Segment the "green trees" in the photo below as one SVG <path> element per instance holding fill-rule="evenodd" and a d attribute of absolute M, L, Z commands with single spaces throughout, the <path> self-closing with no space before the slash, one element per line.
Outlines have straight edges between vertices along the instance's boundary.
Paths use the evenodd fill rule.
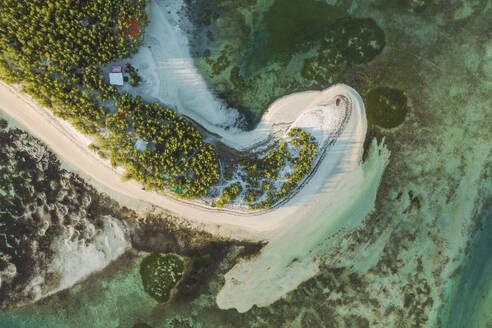
<path fill-rule="evenodd" d="M 141 41 L 139 37 L 135 38 L 121 33 L 122 27 L 126 19 L 130 17 L 138 21 L 142 25 L 146 25 L 145 0 L 70 1 L 54 0 L 39 1 L 21 0 L 13 2 L 8 0 L 0 0 L 0 30 L 7 32 L 0 34 L 0 50 L 8 59 L 23 67 L 35 67 L 41 69 L 44 65 L 45 69 L 54 72 L 60 67 L 72 68 L 103 64 L 113 61 L 118 58 L 126 57 L 135 52 Z"/>
<path fill-rule="evenodd" d="M 239 160 L 247 173 L 245 179 L 250 184 L 242 200 L 249 203 L 249 209 L 258 209 L 271 207 L 292 193 L 301 181 L 311 172 L 315 155 L 317 151 L 317 144 L 314 137 L 303 130 L 298 128 L 294 128 L 288 131 L 289 142 L 285 141 L 280 142 L 278 147 L 270 151 L 267 155 L 262 158 L 247 158 Z M 291 167 L 290 173 L 286 173 L 279 177 L 280 171 L 287 165 Z M 273 183 L 279 180 L 283 181 L 278 189 Z M 266 192 L 266 199 L 258 201 Z M 292 158 L 291 151 L 299 155 Z"/>
<path fill-rule="evenodd" d="M 110 149 L 111 157 L 125 165 L 135 179 L 154 189 L 180 190 L 178 195 L 185 198 L 199 197 L 205 194 L 209 188 L 215 185 L 219 179 L 219 164 L 215 148 L 209 144 L 203 142 L 202 137 L 194 127 L 182 117 L 178 116 L 175 111 L 164 107 L 156 103 L 147 103 L 140 98 L 136 98 L 124 93 L 115 105 L 119 112 L 107 116 L 106 127 L 111 133 L 107 147 Z M 133 144 L 128 137 L 134 131 L 133 139 L 140 138 L 148 142 L 153 147 L 147 147 L 142 153 L 135 149 Z"/>
<path fill-rule="evenodd" d="M 234 200 L 240 195 L 242 191 L 242 186 L 238 183 L 234 183 L 228 187 L 224 188 L 222 197 L 219 198 L 216 202 L 216 207 L 222 208 L 224 204 L 230 202 Z"/>
<path fill-rule="evenodd" d="M 236 183 L 228 187 L 223 190 L 223 197 L 226 202 L 230 202 L 236 198 L 242 191 L 242 188 L 240 184 Z"/>
<path fill-rule="evenodd" d="M 141 80 L 141 77 L 137 74 L 136 70 L 132 65 L 128 63 L 125 70 L 126 71 L 129 73 L 130 77 L 130 84 L 135 87 L 136 86 L 138 86 Z"/>
<path fill-rule="evenodd" d="M 246 193 L 246 194 L 243 200 L 247 202 L 255 202 L 256 200 L 256 193 L 252 190 L 248 190 Z"/>
<path fill-rule="evenodd" d="M 142 42 L 142 34 L 147 21 L 145 9 L 146 0 L 99 0 L 77 1 L 54 0 L 18 1 L 0 0 L 0 78 L 8 82 L 20 82 L 23 86 L 23 91 L 30 94 L 42 105 L 51 108 L 54 114 L 69 121 L 81 132 L 96 137 L 100 148 L 90 147 L 105 159 L 107 153 L 113 167 L 123 164 L 128 174 L 149 188 L 158 189 L 180 190 L 180 197 L 190 198 L 204 195 L 219 180 L 219 166 L 215 148 L 203 142 L 202 137 L 192 125 L 174 111 L 163 107 L 159 104 L 152 104 L 126 94 L 121 95 L 116 88 L 105 82 L 101 66 L 135 53 Z M 148 147 L 142 152 L 135 149 L 134 144 L 137 139 L 148 141 Z M 134 68 L 128 65 L 132 85 L 137 85 L 140 80 Z M 116 114 L 101 104 L 108 100 L 115 100 Z M 138 33 L 124 33 L 129 23 L 138 25 Z"/>
<path fill-rule="evenodd" d="M 22 84 L 24 92 L 28 93 L 42 105 L 51 109 L 55 115 L 69 121 L 81 132 L 93 136 L 98 143 L 89 147 L 103 158 L 108 158 L 113 166 L 123 165 L 127 171 L 126 178 L 130 177 L 142 183 L 146 189 L 169 190 L 184 198 L 192 198 L 204 196 L 220 180 L 219 161 L 215 147 L 205 142 L 196 128 L 173 110 L 156 103 L 149 103 L 138 97 L 120 93 L 117 88 L 106 83 L 101 66 L 135 53 L 142 42 L 143 27 L 147 24 L 144 0 L 89 0 L 85 1 L 45 0 L 0 0 L 0 78 L 10 83 L 17 82 Z M 302 130 L 293 129 L 290 133 L 291 142 L 281 142 L 277 148 L 260 158 L 248 158 L 232 165 L 245 172 L 246 193 L 242 198 L 254 208 L 271 206 L 293 191 L 297 185 L 311 170 L 316 149 L 314 138 Z M 217 202 L 218 208 L 243 194 L 241 184 L 234 183 L 223 190 L 222 196 Z M 126 65 L 133 86 L 138 85 L 140 78 L 132 65 Z M 295 167 L 288 175 L 279 176 L 282 169 L 288 166 Z M 228 180 L 232 180 L 233 174 L 229 171 L 225 176 Z M 280 179 L 283 184 L 279 187 L 272 182 Z M 137 141 L 146 147 L 134 147 Z"/>
<path fill-rule="evenodd" d="M 110 85 L 105 82 L 103 73 L 100 67 L 95 65 L 90 66 L 86 67 L 82 70 L 81 78 L 82 86 L 92 91 L 98 92 L 98 98 L 103 101 L 114 99 L 119 97 L 119 93 L 115 86 Z M 77 74 L 74 79 L 78 78 Z"/>

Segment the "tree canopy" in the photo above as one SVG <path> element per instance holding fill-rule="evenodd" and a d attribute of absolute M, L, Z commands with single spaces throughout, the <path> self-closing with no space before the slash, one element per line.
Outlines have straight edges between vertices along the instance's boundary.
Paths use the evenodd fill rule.
<path fill-rule="evenodd" d="M 15 82 L 21 83 L 25 92 L 33 96 L 41 105 L 51 108 L 55 115 L 70 121 L 81 132 L 98 137 L 98 154 L 104 158 L 108 155 L 113 165 L 124 164 L 128 176 L 132 176 L 150 189 L 181 190 L 180 196 L 188 198 L 203 196 L 218 180 L 219 174 L 217 154 L 214 147 L 202 141 L 202 137 L 192 124 L 172 110 L 155 103 L 148 103 L 137 97 L 120 93 L 117 88 L 105 82 L 102 66 L 134 54 L 142 43 L 143 28 L 147 23 L 144 0 L 21 0 L 13 2 L 9 0 L 0 0 L 0 78 L 10 83 Z M 138 151 L 133 144 L 139 139 L 146 141 L 149 146 L 142 152 Z M 139 84 L 139 78 L 132 66 L 128 64 L 133 85 Z M 130 23 L 137 33 L 128 33 Z"/>
<path fill-rule="evenodd" d="M 103 158 L 109 158 L 113 166 L 123 165 L 126 171 L 124 179 L 132 177 L 142 183 L 146 189 L 174 191 L 179 197 L 194 198 L 204 196 L 221 180 L 219 160 L 215 147 L 203 141 L 203 137 L 190 121 L 158 103 L 151 103 L 126 93 L 107 83 L 103 71 L 104 66 L 127 57 L 136 52 L 141 44 L 147 18 L 145 10 L 146 0 L 17 0 L 0 0 L 0 79 L 10 83 L 20 83 L 24 92 L 28 93 L 42 105 L 51 109 L 55 115 L 69 121 L 81 132 L 93 136 L 96 143 L 89 148 Z M 215 203 L 219 207 L 240 197 L 253 209 L 269 207 L 287 196 L 311 170 L 317 145 L 312 136 L 298 129 L 292 129 L 289 136 L 298 156 L 293 159 L 284 142 L 263 157 L 239 161 L 241 168 L 248 174 L 242 179 L 247 188 L 243 188 L 238 182 L 224 186 L 221 197 Z M 291 166 L 292 174 L 280 177 L 286 181 L 278 188 L 273 186 L 282 168 L 287 165 Z M 128 64 L 125 69 L 130 75 L 133 86 L 137 86 L 141 79 L 132 65 Z M 258 200 L 264 193 L 268 196 L 264 201 Z M 136 147 L 137 143 L 146 147 Z"/>

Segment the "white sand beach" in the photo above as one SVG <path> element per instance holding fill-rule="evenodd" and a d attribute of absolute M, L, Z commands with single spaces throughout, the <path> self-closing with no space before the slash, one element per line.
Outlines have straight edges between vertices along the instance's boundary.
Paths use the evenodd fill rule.
<path fill-rule="evenodd" d="M 366 129 L 366 123 L 363 104 L 357 93 L 348 86 L 338 85 L 322 92 L 313 92 L 291 95 L 276 102 L 269 108 L 269 116 L 276 118 L 268 123 L 272 126 L 298 116 L 309 107 L 315 94 L 314 102 L 342 95 L 352 100 L 352 113 L 340 139 L 330 151 L 311 180 L 287 203 L 266 213 L 256 214 L 235 213 L 196 205 L 191 202 L 184 202 L 155 192 L 143 190 L 141 185 L 135 181 L 122 182 L 120 173 L 112 169 L 86 148 L 86 144 L 71 135 L 70 130 L 57 123 L 57 119 L 39 107 L 28 97 L 19 93 L 12 87 L 0 84 L 0 109 L 25 127 L 34 135 L 47 144 L 67 165 L 92 181 L 99 190 L 108 193 L 128 207 L 139 210 L 156 206 L 166 209 L 194 222 L 210 232 L 239 239 L 256 240 L 268 240 L 285 227 L 311 215 L 311 210 L 317 210 L 320 197 L 327 193 L 336 189 L 329 177 L 342 176 L 350 177 L 352 170 L 359 166 Z M 340 162 L 342 158 L 350 158 L 341 167 Z"/>

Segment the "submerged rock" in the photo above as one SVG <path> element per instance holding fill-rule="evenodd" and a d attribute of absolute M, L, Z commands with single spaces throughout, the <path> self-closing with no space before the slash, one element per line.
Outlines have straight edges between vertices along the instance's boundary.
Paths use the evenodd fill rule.
<path fill-rule="evenodd" d="M 369 122 L 384 128 L 391 128 L 396 127 L 403 123 L 408 111 L 407 98 L 401 90 L 384 87 L 380 87 L 370 90 L 364 98 L 367 116 Z"/>

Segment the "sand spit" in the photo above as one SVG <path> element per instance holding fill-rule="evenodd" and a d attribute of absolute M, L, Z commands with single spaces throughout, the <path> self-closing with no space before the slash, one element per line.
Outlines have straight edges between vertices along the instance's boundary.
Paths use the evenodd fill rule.
<path fill-rule="evenodd" d="M 290 221 L 277 236 L 273 237 L 256 258 L 238 263 L 234 268 L 225 275 L 225 285 L 216 298 L 218 306 L 223 309 L 235 308 L 240 312 L 247 312 L 253 305 L 268 306 L 319 272 L 319 262 L 323 254 L 328 254 L 329 250 L 338 244 L 337 236 L 356 228 L 373 209 L 381 177 L 388 162 L 390 153 L 383 145 L 372 144 L 367 161 L 361 167 L 360 160 L 362 144 L 351 144 L 355 141 L 349 133 L 355 127 L 349 126 L 323 161 L 321 172 L 330 172 L 331 174 L 316 176 L 313 180 L 322 179 L 322 186 L 317 193 L 311 195 L 311 200 L 306 202 L 299 219 Z M 358 124 L 352 118 L 348 124 Z M 334 168 L 328 169 L 331 164 Z"/>
<path fill-rule="evenodd" d="M 272 127 L 285 120 L 290 121 L 294 117 L 298 117 L 313 102 L 342 95 L 350 99 L 353 105 L 351 116 L 344 130 L 343 135 L 323 161 L 313 178 L 286 204 L 270 212 L 258 215 L 252 214 L 238 214 L 195 205 L 190 202 L 183 202 L 156 192 L 142 190 L 141 185 L 134 181 L 122 182 L 120 174 L 109 167 L 102 161 L 87 150 L 85 144 L 81 144 L 51 116 L 41 109 L 33 101 L 3 83 L 0 88 L 0 107 L 4 112 L 23 125 L 36 136 L 50 146 L 52 150 L 60 156 L 66 164 L 91 180 L 100 191 L 108 193 L 128 207 L 140 210 L 156 206 L 164 208 L 189 219 L 205 230 L 223 236 L 249 240 L 268 240 L 285 226 L 310 215 L 309 208 L 316 208 L 317 198 L 327 190 L 336 188 L 327 177 L 343 174 L 350 174 L 350 170 L 337 166 L 341 157 L 350 156 L 350 166 L 358 167 L 366 130 L 365 114 L 362 101 L 356 92 L 348 86 L 338 85 L 322 92 L 308 92 L 309 97 L 302 93 L 282 98 L 270 107 L 268 115 L 276 119 L 270 122 Z"/>

